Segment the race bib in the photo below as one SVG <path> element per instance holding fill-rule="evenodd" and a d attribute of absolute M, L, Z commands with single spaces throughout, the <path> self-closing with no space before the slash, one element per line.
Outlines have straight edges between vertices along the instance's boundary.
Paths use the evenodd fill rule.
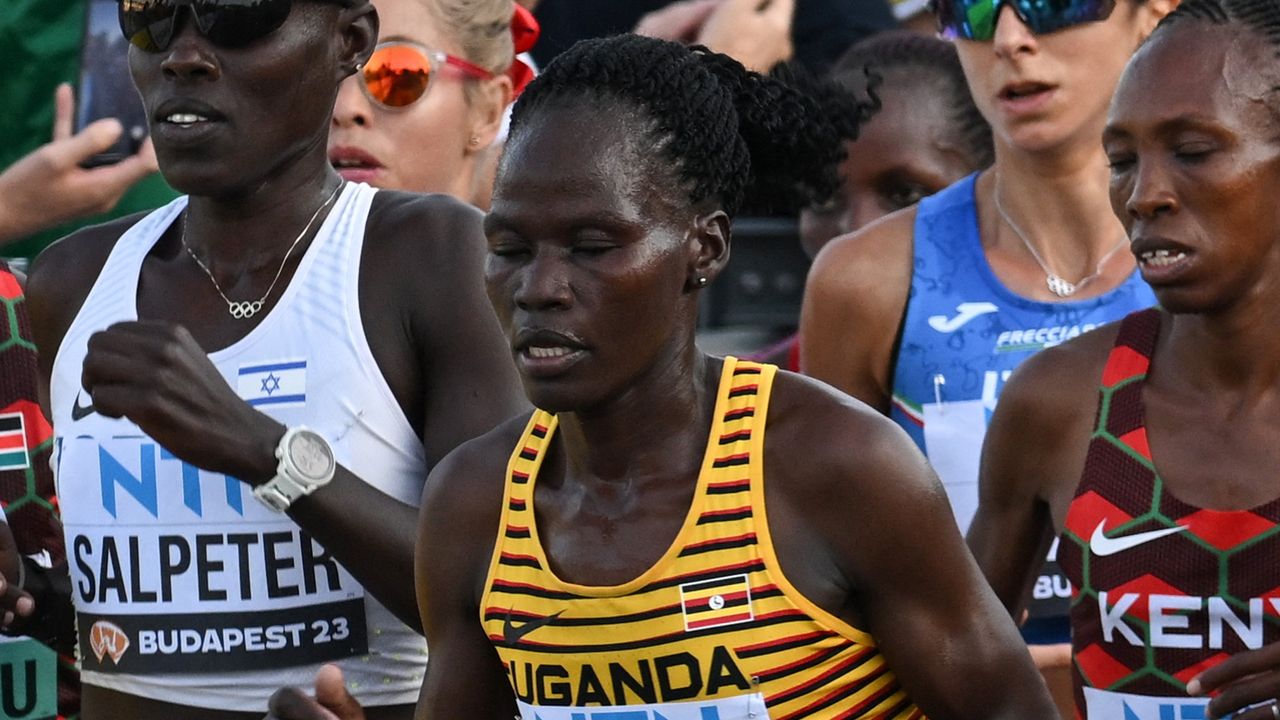
<path fill-rule="evenodd" d="M 700 701 L 653 704 L 582 708 L 554 706 L 534 706 L 519 700 L 520 720 L 769 720 L 770 716 L 762 694 L 756 693 L 737 697 Z"/>
<path fill-rule="evenodd" d="M 4 720 L 42 720 L 57 716 L 57 661 L 55 652 L 31 638 L 0 638 L 0 717 Z"/>
<path fill-rule="evenodd" d="M 248 486 L 233 478 L 201 470 L 179 460 L 144 435 L 108 438 L 63 438 L 58 458 L 60 495 L 77 499 L 63 504 L 63 515 L 78 621 L 83 668 L 88 671 L 135 674 L 228 672 L 304 665 L 368 653 L 363 591 L 348 571 L 287 517 L 270 511 L 254 499 Z"/>
<path fill-rule="evenodd" d="M 1203 698 L 1153 697 L 1113 692 L 1087 687 L 1083 689 L 1088 717 L 1092 720 L 1109 720 L 1113 718 L 1120 720 L 1206 720 L 1206 709 L 1209 699 Z"/>

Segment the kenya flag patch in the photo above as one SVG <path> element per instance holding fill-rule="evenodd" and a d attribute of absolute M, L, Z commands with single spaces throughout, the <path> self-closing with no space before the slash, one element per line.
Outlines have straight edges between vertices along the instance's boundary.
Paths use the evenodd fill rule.
<path fill-rule="evenodd" d="M 20 470 L 29 467 L 30 462 L 27 445 L 23 413 L 0 414 L 0 471 L 9 470 Z"/>

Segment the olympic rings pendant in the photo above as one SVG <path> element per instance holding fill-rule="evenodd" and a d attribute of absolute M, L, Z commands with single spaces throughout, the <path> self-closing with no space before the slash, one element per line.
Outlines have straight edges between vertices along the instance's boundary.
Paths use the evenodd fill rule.
<path fill-rule="evenodd" d="M 1074 294 L 1078 290 L 1078 285 L 1070 282 L 1052 273 L 1047 273 L 1046 278 L 1046 283 L 1049 290 L 1059 297 L 1068 297 Z"/>
<path fill-rule="evenodd" d="M 227 300 L 229 314 L 236 319 L 250 319 L 260 312 L 264 306 L 264 300 L 252 301 L 233 301 Z"/>

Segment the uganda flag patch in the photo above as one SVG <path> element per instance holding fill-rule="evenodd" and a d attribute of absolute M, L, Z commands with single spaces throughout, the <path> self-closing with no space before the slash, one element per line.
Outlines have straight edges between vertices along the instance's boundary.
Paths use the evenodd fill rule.
<path fill-rule="evenodd" d="M 0 471 L 7 470 L 18 470 L 28 468 L 30 463 L 27 445 L 23 413 L 0 414 Z"/>
<path fill-rule="evenodd" d="M 737 575 L 687 583 L 680 586 L 681 602 L 686 631 L 690 631 L 747 622 L 754 619 L 748 575 Z"/>

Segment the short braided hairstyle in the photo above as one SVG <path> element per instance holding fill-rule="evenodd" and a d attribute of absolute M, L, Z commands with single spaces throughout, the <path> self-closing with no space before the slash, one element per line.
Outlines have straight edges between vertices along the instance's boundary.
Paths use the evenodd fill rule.
<path fill-rule="evenodd" d="M 1189 22 L 1209 23 L 1215 25 L 1227 25 L 1236 24 L 1255 33 L 1274 49 L 1276 58 L 1280 58 L 1280 0 L 1186 0 L 1162 20 L 1146 41 L 1152 41 L 1170 28 Z M 1280 119 L 1280 84 L 1270 85 L 1266 103 L 1275 118 Z M 1267 80 L 1274 80 L 1280 72 L 1280 64 L 1272 63 L 1258 70 L 1270 70 L 1272 74 Z"/>
<path fill-rule="evenodd" d="M 855 93 L 866 84 L 865 77 L 880 77 L 897 73 L 917 73 L 915 85 L 923 85 L 925 81 L 933 81 L 944 91 L 950 137 L 962 151 L 975 169 L 989 167 L 994 161 L 994 143 L 991 128 L 975 104 L 954 44 L 938 38 L 907 31 L 888 31 L 873 35 L 851 46 L 831 68 L 828 75 L 835 83 Z"/>
<path fill-rule="evenodd" d="M 749 71 L 729 56 L 635 34 L 581 41 L 559 56 L 529 86 L 513 109 L 512 140 L 520 136 L 522 125 L 539 108 L 555 102 L 582 98 L 615 103 L 640 110 L 662 165 L 673 169 L 692 205 L 713 201 L 732 216 L 743 207 L 791 212 L 830 196 L 838 187 L 837 166 L 843 158 L 843 140 L 856 138 L 858 124 L 876 108 L 873 99 L 845 97 L 843 112 L 834 113 L 782 76 L 766 76 Z"/>
<path fill-rule="evenodd" d="M 1237 23 L 1265 38 L 1276 50 L 1280 57 L 1280 3 L 1276 0 L 1185 0 L 1171 13 L 1162 20 L 1152 36 L 1167 28 L 1188 21 L 1207 22 L 1218 25 Z"/>

